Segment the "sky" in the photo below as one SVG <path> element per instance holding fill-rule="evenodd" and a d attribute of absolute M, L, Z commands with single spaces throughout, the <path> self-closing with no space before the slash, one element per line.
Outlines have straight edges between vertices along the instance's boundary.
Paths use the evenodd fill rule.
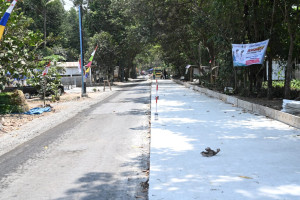
<path fill-rule="evenodd" d="M 68 10 L 66 11 L 70 10 L 71 7 L 73 7 L 73 4 L 71 0 L 64 0 L 65 2 L 65 7 L 64 5 L 65 10 Z"/>

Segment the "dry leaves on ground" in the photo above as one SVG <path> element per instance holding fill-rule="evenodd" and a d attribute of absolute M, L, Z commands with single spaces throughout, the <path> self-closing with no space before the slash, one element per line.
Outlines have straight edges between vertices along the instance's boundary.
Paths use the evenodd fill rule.
<path fill-rule="evenodd" d="M 0 137 L 2 133 L 3 134 L 10 132 L 14 130 L 18 130 L 21 126 L 35 119 L 36 118 L 38 118 L 52 114 L 62 109 L 64 109 L 64 105 L 60 104 L 60 103 L 68 101 L 79 100 L 81 100 L 80 95 L 80 94 L 75 93 L 73 94 L 67 93 L 63 95 L 62 95 L 60 100 L 59 102 L 55 102 L 54 106 L 54 102 L 50 102 L 50 98 L 46 100 L 46 104 L 50 104 L 53 108 L 52 108 L 51 112 L 45 112 L 39 115 L 35 115 L 17 114 L 10 114 L 0 115 Z M 28 106 L 29 104 L 30 109 L 36 107 L 41 107 L 44 105 L 44 101 L 38 98 L 35 98 L 27 100 Z"/>

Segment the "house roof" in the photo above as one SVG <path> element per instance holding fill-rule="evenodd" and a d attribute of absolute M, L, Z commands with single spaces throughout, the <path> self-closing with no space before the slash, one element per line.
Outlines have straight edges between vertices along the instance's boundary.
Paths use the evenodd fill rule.
<path fill-rule="evenodd" d="M 79 65 L 78 61 L 76 62 L 57 62 L 57 66 L 65 68 L 78 68 L 78 63 Z M 94 66 L 93 63 L 91 67 L 95 67 L 95 64 Z"/>
<path fill-rule="evenodd" d="M 59 62 L 58 61 L 57 66 L 67 68 L 78 68 L 78 61 L 76 62 Z"/>

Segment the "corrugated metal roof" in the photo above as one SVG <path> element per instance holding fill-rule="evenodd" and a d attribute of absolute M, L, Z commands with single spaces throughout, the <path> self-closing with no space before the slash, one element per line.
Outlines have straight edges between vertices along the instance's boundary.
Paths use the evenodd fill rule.
<path fill-rule="evenodd" d="M 58 61 L 57 66 L 67 68 L 77 68 L 78 66 L 78 61 L 76 62 L 59 62 Z"/>

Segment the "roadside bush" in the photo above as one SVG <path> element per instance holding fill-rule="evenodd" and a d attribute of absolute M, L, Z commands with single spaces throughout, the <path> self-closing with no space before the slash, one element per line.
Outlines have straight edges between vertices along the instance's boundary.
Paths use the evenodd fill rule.
<path fill-rule="evenodd" d="M 273 97 L 276 98 L 283 98 L 284 94 L 284 81 L 274 81 L 272 82 L 273 88 Z M 299 97 L 300 97 L 300 80 L 295 80 L 295 79 L 291 81 L 291 99 L 295 99 Z M 267 94 L 267 90 L 268 86 L 267 87 L 267 82 L 264 82 L 263 84 L 262 93 L 263 93 Z"/>
<path fill-rule="evenodd" d="M 291 82 L 291 90 L 296 90 L 300 91 L 300 80 L 293 79 Z M 274 81 L 273 80 L 272 85 L 274 88 L 277 87 L 284 88 L 284 81 Z M 263 85 L 264 88 L 267 88 L 268 87 L 268 83 L 266 82 L 264 82 Z"/>
<path fill-rule="evenodd" d="M 295 79 L 291 81 L 291 89 L 297 90 L 300 91 L 300 80 L 297 80 Z"/>
<path fill-rule="evenodd" d="M 15 90 L 14 92 L 4 93 L 0 93 L 0 112 L 1 114 L 14 113 L 21 113 L 25 112 L 29 110 L 29 107 L 27 103 L 24 95 L 22 91 L 20 90 Z"/>
<path fill-rule="evenodd" d="M 284 94 L 284 88 L 279 86 L 275 86 L 277 87 L 273 87 L 273 98 L 283 98 Z M 299 97 L 300 97 L 300 90 L 297 90 L 291 89 L 291 99 L 295 99 Z M 265 87 L 261 89 L 260 97 L 267 97 L 267 87 L 266 89 Z"/>

